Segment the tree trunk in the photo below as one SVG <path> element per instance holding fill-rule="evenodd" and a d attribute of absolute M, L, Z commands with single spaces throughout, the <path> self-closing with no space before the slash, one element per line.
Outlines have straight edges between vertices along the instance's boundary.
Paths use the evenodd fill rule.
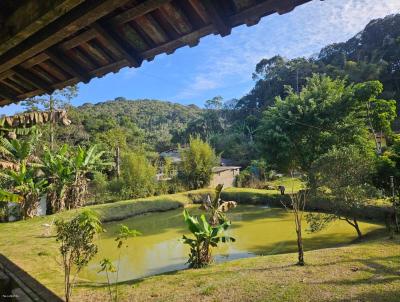
<path fill-rule="evenodd" d="M 304 252 L 303 248 L 302 233 L 301 228 L 298 228 L 296 231 L 297 236 L 298 254 L 298 265 L 303 266 L 305 265 L 304 258 Z"/>
<path fill-rule="evenodd" d="M 116 164 L 115 162 L 116 166 L 116 169 L 117 179 L 121 178 L 120 177 L 121 172 L 120 171 L 120 148 L 118 145 L 116 148 L 116 154 L 115 158 Z"/>
<path fill-rule="evenodd" d="M 354 225 L 355 230 L 356 229 L 359 240 L 360 239 L 362 238 L 362 234 L 357 221 L 354 217 L 353 219 Z"/>

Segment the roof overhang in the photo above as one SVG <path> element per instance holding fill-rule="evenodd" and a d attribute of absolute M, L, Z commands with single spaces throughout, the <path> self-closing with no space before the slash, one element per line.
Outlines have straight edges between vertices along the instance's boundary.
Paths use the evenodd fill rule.
<path fill-rule="evenodd" d="M 147 0 L 54 0 L 50 1 L 28 0 L 1 0 L 0 5 L 0 107 L 37 95 L 49 94 L 56 90 L 81 82 L 88 83 L 93 77 L 100 77 L 110 72 L 118 72 L 123 66 L 139 67 L 144 60 L 151 61 L 156 56 L 163 53 L 171 54 L 178 48 L 185 46 L 193 47 L 198 44 L 201 37 L 211 34 L 229 35 L 232 28 L 244 24 L 249 26 L 257 24 L 262 17 L 275 13 L 283 14 L 292 11 L 295 7 L 312 0 Z"/>

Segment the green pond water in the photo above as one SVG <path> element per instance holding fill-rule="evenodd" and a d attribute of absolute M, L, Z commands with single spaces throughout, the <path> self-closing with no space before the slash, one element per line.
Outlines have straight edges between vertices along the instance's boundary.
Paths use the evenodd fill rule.
<path fill-rule="evenodd" d="M 99 251 L 95 258 L 90 263 L 87 269 L 80 274 L 80 278 L 96 282 L 103 282 L 107 279 L 104 273 L 98 273 L 100 260 L 106 257 L 112 260 L 116 266 L 119 252 L 116 246 L 115 238 L 121 223 L 143 232 L 142 236 L 128 239 L 128 247 L 122 248 L 119 276 L 119 282 L 186 268 L 186 263 L 189 249 L 179 241 L 183 234 L 189 235 L 182 217 L 182 209 L 159 213 L 151 213 L 117 222 L 105 224 L 106 232 L 102 234 L 98 241 Z M 283 209 L 262 207 L 263 206 L 239 206 L 228 214 L 233 224 L 227 233 L 236 239 L 236 243 L 221 244 L 221 246 L 213 250 L 216 262 L 224 261 L 261 255 L 276 254 L 296 251 L 296 237 L 294 229 L 293 215 Z M 353 228 L 343 221 L 336 221 L 321 232 L 314 234 L 304 233 L 304 248 L 308 250 L 335 246 L 342 243 L 349 243 L 357 237 Z M 361 229 L 364 234 L 382 227 L 380 225 L 365 223 L 361 223 Z M 191 208 L 191 213 L 201 213 L 197 208 Z"/>

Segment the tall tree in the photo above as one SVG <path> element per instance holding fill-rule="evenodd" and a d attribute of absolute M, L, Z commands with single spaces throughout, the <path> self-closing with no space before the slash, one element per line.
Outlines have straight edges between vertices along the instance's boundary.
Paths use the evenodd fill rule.
<path fill-rule="evenodd" d="M 313 162 L 335 145 L 356 144 L 366 147 L 370 146 L 368 130 L 364 117 L 355 110 L 360 107 L 360 100 L 355 97 L 353 85 L 347 86 L 343 80 L 333 80 L 327 76 L 314 75 L 299 94 L 290 89 L 286 98 L 276 98 L 274 106 L 267 109 L 257 130 L 257 139 L 261 152 L 270 164 L 281 170 L 299 170 L 305 173 L 309 172 Z"/>

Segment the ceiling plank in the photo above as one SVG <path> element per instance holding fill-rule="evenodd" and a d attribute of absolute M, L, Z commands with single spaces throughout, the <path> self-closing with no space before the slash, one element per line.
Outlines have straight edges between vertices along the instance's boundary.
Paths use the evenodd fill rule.
<path fill-rule="evenodd" d="M 57 50 L 53 48 L 54 49 L 48 49 L 45 53 L 47 54 L 51 61 L 52 61 L 57 65 L 73 76 L 77 78 L 85 83 L 87 83 L 90 81 L 90 77 L 83 68 L 82 68 L 77 64 L 70 59 L 65 56 L 62 56 Z"/>
<path fill-rule="evenodd" d="M 24 61 L 61 41 L 66 37 L 91 24 L 114 10 L 130 1 L 131 0 L 92 0 L 90 1 L 86 1 L 59 18 L 49 26 L 37 32 L 12 49 L 0 56 L 0 73 Z"/>
<path fill-rule="evenodd" d="M 142 64 L 142 60 L 133 48 L 120 37 L 119 34 L 114 32 L 108 25 L 104 23 L 97 22 L 92 24 L 92 28 L 100 35 L 104 37 L 114 47 L 120 52 L 122 53 L 124 57 L 128 60 L 132 67 L 138 67 Z"/>
<path fill-rule="evenodd" d="M 229 25 L 229 21 L 223 17 L 218 9 L 217 9 L 215 0 L 203 0 L 202 3 L 207 11 L 208 14 L 213 24 L 217 30 L 219 34 L 223 37 L 229 35 L 231 32 L 231 26 Z"/>
<path fill-rule="evenodd" d="M 46 92 L 50 94 L 55 89 L 51 89 L 51 84 L 48 83 L 28 70 L 18 66 L 17 66 L 13 68 L 13 69 L 16 74 L 25 81 L 29 83 L 31 85 Z"/>
<path fill-rule="evenodd" d="M 4 27 L 0 27 L 0 54 L 4 53 L 25 39 L 46 26 L 61 16 L 83 2 L 85 0 L 54 0 L 48 1 L 26 0 L 14 11 L 3 20 Z"/>
<path fill-rule="evenodd" d="M 155 10 L 159 8 L 165 4 L 170 2 L 173 0 L 147 0 L 124 12 L 111 19 L 110 22 L 111 25 L 118 26 L 133 20 L 138 17 L 142 16 Z"/>

